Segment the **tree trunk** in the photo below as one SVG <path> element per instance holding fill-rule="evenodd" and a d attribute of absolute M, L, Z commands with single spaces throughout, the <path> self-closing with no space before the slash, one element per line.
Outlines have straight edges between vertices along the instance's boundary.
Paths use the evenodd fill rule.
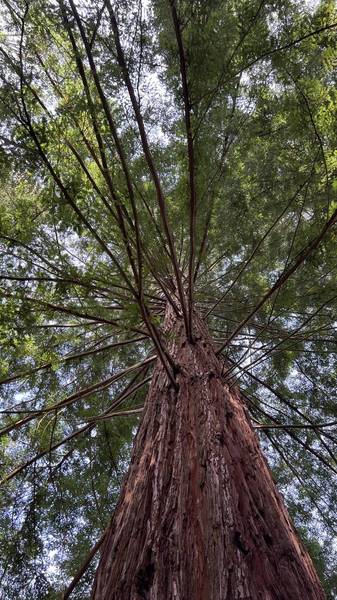
<path fill-rule="evenodd" d="M 181 321 L 168 309 L 164 327 L 169 334 L 171 355 L 178 366 L 178 391 L 172 387 L 161 365 L 156 366 L 134 448 L 130 468 L 103 547 L 92 594 L 93 600 L 272 600 L 321 600 L 325 597 L 309 556 L 298 539 L 261 451 L 257 437 L 249 421 L 243 400 L 237 389 L 229 389 L 222 379 L 223 362 L 217 358 L 207 330 L 198 315 L 194 316 L 194 343 L 190 344 L 186 339 Z"/>

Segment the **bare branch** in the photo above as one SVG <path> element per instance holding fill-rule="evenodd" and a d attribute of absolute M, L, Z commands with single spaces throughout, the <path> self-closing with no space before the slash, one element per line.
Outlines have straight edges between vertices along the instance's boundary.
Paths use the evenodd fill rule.
<path fill-rule="evenodd" d="M 313 429 L 317 429 L 336 426 L 337 425 L 337 421 L 333 421 L 326 423 L 316 423 L 312 425 L 306 424 L 276 424 L 272 425 L 268 424 L 263 424 L 253 425 L 254 429 Z"/>
<path fill-rule="evenodd" d="M 60 401 L 46 408 L 41 409 L 36 413 L 32 413 L 10 425 L 7 426 L 0 430 L 0 438 L 13 430 L 21 427 L 39 416 L 53 412 L 56 410 L 63 409 L 78 400 L 81 400 L 99 391 L 103 391 L 109 387 L 114 383 L 126 375 L 142 368 L 147 365 L 151 364 L 156 358 L 156 354 L 142 361 L 124 369 L 102 381 L 92 384 L 91 385 L 81 389 Z"/>
<path fill-rule="evenodd" d="M 272 295 L 280 287 L 285 284 L 289 278 L 306 260 L 319 245 L 329 230 L 337 221 L 337 209 L 336 209 L 326 223 L 319 234 L 299 253 L 297 257 L 289 267 L 289 268 L 280 275 L 272 287 L 266 292 L 257 305 L 243 320 L 225 342 L 217 351 L 217 355 L 226 347 L 230 344 L 230 343 Z"/>
<path fill-rule="evenodd" d="M 176 254 L 173 237 L 169 223 L 164 195 L 149 145 L 143 119 L 136 97 L 130 77 L 123 50 L 121 45 L 117 21 L 110 0 L 106 0 L 116 46 L 118 60 L 130 98 L 138 126 L 145 158 L 148 165 L 151 176 L 155 186 L 160 212 L 165 233 L 168 243 L 180 299 L 186 330 L 188 332 L 188 321 L 184 290 L 182 283 L 181 276 Z"/>
<path fill-rule="evenodd" d="M 187 335 L 191 340 L 193 336 L 192 329 L 193 293 L 195 253 L 196 207 L 197 201 L 196 192 L 195 171 L 194 144 L 191 117 L 191 110 L 192 106 L 187 78 L 187 69 L 185 53 L 179 20 L 176 8 L 176 0 L 170 0 L 171 10 L 175 33 L 178 47 L 183 96 L 186 134 L 187 140 L 188 168 L 189 174 L 190 210 L 189 233 L 190 237 L 189 252 L 188 279 L 188 297 L 189 307 Z"/>
<path fill-rule="evenodd" d="M 87 555 L 84 561 L 73 578 L 67 589 L 63 592 L 62 596 L 62 600 L 67 600 L 70 596 L 73 591 L 88 568 L 93 559 L 102 545 L 104 541 L 106 535 L 108 531 L 108 526 L 104 531 L 99 539 Z"/>
<path fill-rule="evenodd" d="M 60 363 L 63 364 L 71 361 L 76 360 L 96 354 L 104 351 L 138 342 L 147 339 L 147 336 L 140 337 L 113 343 L 94 349 L 76 353 L 74 353 L 60 359 Z M 49 362 L 29 370 L 20 373 L 14 374 L 4 379 L 0 380 L 0 385 L 8 384 L 18 379 L 24 378 L 32 375 L 42 370 L 48 369 L 52 367 L 52 363 Z"/>

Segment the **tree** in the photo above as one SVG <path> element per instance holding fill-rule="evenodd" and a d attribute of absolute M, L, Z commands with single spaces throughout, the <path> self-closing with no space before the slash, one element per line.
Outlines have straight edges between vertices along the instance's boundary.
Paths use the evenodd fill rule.
<path fill-rule="evenodd" d="M 73 0 L 4 0 L 1 18 L 1 198 L 0 235 L 1 267 L 1 359 L 3 496 L 7 507 L 1 520 L 2 584 L 6 598 L 56 598 L 62 589 L 65 597 L 92 598 L 213 598 L 325 598 L 309 556 L 291 523 L 264 457 L 263 451 L 330 598 L 336 597 L 333 536 L 336 499 L 334 495 L 336 411 L 334 399 L 337 289 L 335 264 L 336 182 L 336 7 L 328 0 L 316 4 L 240 0 L 196 2 L 170 0 L 80 3 Z"/>

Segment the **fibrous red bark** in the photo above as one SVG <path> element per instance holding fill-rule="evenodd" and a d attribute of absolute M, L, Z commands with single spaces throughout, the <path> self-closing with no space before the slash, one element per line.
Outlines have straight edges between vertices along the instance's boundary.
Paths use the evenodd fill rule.
<path fill-rule="evenodd" d="M 223 363 L 215 356 L 215 349 L 201 319 L 194 315 L 194 344 L 186 340 L 182 321 L 168 311 L 165 330 L 170 330 L 170 351 L 178 367 L 178 390 L 173 389 L 161 364 L 156 365 L 142 420 L 136 439 L 129 471 L 105 541 L 96 575 L 92 598 L 98 600 L 321 600 L 325 597 L 309 556 L 298 539 L 271 475 L 248 417 L 239 389 L 229 389 L 222 377 Z"/>

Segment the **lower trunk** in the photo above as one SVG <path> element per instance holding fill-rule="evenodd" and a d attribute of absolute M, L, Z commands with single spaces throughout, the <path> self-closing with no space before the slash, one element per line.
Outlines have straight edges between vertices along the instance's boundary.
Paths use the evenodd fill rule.
<path fill-rule="evenodd" d="M 136 439 L 130 468 L 104 544 L 95 580 L 92 598 L 96 600 L 249 600 L 323 600 L 324 594 L 308 555 L 297 538 L 281 499 L 276 489 L 238 390 L 230 390 L 223 382 L 221 374 L 223 363 L 216 357 L 212 343 L 201 320 L 196 315 L 194 322 L 195 344 L 188 343 L 184 335 L 182 323 L 171 314 L 166 318 L 166 326 L 171 328 L 171 354 L 179 368 L 177 377 L 178 391 L 171 386 L 161 364 L 156 365 L 143 416 Z"/>

